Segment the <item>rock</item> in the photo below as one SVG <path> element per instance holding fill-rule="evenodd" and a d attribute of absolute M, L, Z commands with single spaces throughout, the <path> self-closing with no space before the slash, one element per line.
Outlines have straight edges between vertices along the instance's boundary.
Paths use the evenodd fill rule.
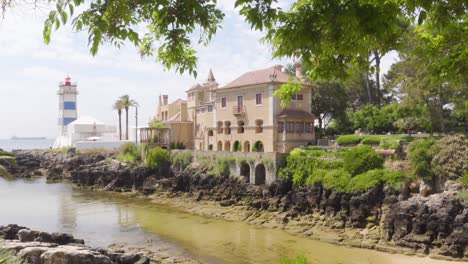
<path fill-rule="evenodd" d="M 108 256 L 105 256 L 98 252 L 92 249 L 84 247 L 70 246 L 67 245 L 49 249 L 41 255 L 41 260 L 43 264 L 76 264 L 80 263 L 87 264 L 112 264 L 112 262 Z"/>
<path fill-rule="evenodd" d="M 30 242 L 35 240 L 39 233 L 38 231 L 31 230 L 27 229 L 23 229 L 19 231 L 17 235 L 19 240 L 22 242 Z"/>
<path fill-rule="evenodd" d="M 17 254 L 17 255 L 23 259 L 26 263 L 33 264 L 42 264 L 41 254 L 42 255 L 48 249 L 45 247 L 27 247 L 23 249 Z"/>
<path fill-rule="evenodd" d="M 28 229 L 25 227 L 19 226 L 15 224 L 9 224 L 11 225 L 4 226 L 0 226 L 0 238 L 2 238 L 8 240 L 14 239 L 16 238 L 19 231 L 24 229 Z"/>
<path fill-rule="evenodd" d="M 140 260 L 140 255 L 136 254 L 131 254 L 127 253 L 120 256 L 119 260 L 121 264 L 133 264 Z"/>

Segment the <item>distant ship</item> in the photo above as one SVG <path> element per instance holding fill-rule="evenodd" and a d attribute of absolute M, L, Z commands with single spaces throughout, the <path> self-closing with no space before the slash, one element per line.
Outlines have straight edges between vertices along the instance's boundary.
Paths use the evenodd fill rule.
<path fill-rule="evenodd" d="M 47 138 L 45 137 L 18 137 L 14 136 L 10 138 L 12 139 L 10 140 L 43 140 Z"/>

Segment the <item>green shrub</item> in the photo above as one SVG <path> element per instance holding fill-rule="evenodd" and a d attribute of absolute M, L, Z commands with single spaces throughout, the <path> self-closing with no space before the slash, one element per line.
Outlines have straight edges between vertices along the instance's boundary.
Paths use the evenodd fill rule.
<path fill-rule="evenodd" d="M 382 137 L 383 136 L 378 136 L 375 135 L 371 136 L 366 136 L 362 139 L 361 143 L 367 145 L 376 145 L 380 144 Z"/>
<path fill-rule="evenodd" d="M 403 171 L 392 171 L 384 170 L 383 173 L 382 177 L 382 181 L 388 186 L 394 189 L 399 190 L 403 187 L 404 182 L 409 180 L 411 179 L 407 177 Z"/>
<path fill-rule="evenodd" d="M 119 150 L 120 154 L 117 157 L 118 160 L 123 162 L 127 162 L 136 163 L 136 162 L 141 160 L 141 152 L 139 148 L 136 144 L 132 143 L 127 143 L 123 145 L 122 145 Z"/>
<path fill-rule="evenodd" d="M 148 168 L 153 169 L 158 169 L 160 173 L 166 170 L 167 170 L 168 167 L 170 163 L 170 152 L 167 150 L 163 149 L 159 147 L 156 147 L 149 150 L 147 155 L 146 164 Z"/>
<path fill-rule="evenodd" d="M 344 169 L 352 175 L 357 175 L 373 169 L 378 169 L 383 167 L 383 160 L 382 156 L 374 151 L 371 147 L 364 145 L 351 149 L 344 154 Z"/>
<path fill-rule="evenodd" d="M 397 140 L 392 139 L 388 138 L 382 138 L 379 148 L 384 149 L 393 149 L 398 150 L 400 147 L 400 142 Z"/>
<path fill-rule="evenodd" d="M 321 169 L 317 168 L 318 169 L 314 169 L 311 174 L 307 177 L 305 184 L 309 186 L 314 186 L 319 183 L 323 182 L 323 180 L 325 176 L 328 172 L 329 171 L 325 169 Z"/>
<path fill-rule="evenodd" d="M 375 170 L 370 170 L 355 176 L 351 180 L 349 184 L 350 186 L 349 185 L 350 190 L 357 191 L 366 191 L 370 189 L 375 187 L 381 182 L 383 174 L 383 170 L 381 169 L 373 169 Z"/>
<path fill-rule="evenodd" d="M 356 145 L 360 143 L 363 138 L 362 136 L 354 135 L 343 135 L 338 137 L 336 142 L 337 142 L 338 145 Z"/>
<path fill-rule="evenodd" d="M 305 256 L 297 256 L 297 257 L 289 259 L 281 258 L 280 260 L 280 264 L 309 264 L 309 262 Z"/>
<path fill-rule="evenodd" d="M 426 181 L 431 181 L 433 173 L 432 174 L 431 164 L 433 156 L 433 151 L 432 153 L 431 148 L 434 143 L 434 138 L 429 138 L 427 139 L 421 139 L 413 141 L 408 147 L 409 160 L 410 160 L 413 170 L 413 175 L 422 179 Z"/>
<path fill-rule="evenodd" d="M 343 169 L 335 169 L 337 170 L 332 170 L 327 173 L 324 177 L 323 179 L 323 183 L 324 187 L 328 189 L 332 189 L 339 192 L 347 192 L 351 189 L 349 184 L 351 180 L 351 176 L 348 172 Z"/>
<path fill-rule="evenodd" d="M 445 137 L 435 142 L 431 148 L 431 154 L 433 154 L 433 158 L 431 162 L 430 166 L 433 172 L 433 174 L 444 179 L 449 179 L 456 180 L 462 178 L 468 169 L 468 141 L 465 137 L 461 135 L 451 136 Z"/>
<path fill-rule="evenodd" d="M 217 157 L 215 161 L 215 166 L 214 168 L 216 173 L 221 176 L 229 176 L 230 174 L 230 163 L 233 161 L 229 158 L 223 157 Z M 234 161 L 235 163 L 235 158 Z"/>
<path fill-rule="evenodd" d="M 191 164 L 193 160 L 193 156 L 192 153 L 188 152 L 175 152 L 171 155 L 171 159 L 173 167 L 181 171 L 182 170 L 183 170 Z"/>
<path fill-rule="evenodd" d="M 465 187 L 468 187 L 468 172 L 467 170 L 464 174 L 463 179 L 462 177 L 462 182 Z"/>

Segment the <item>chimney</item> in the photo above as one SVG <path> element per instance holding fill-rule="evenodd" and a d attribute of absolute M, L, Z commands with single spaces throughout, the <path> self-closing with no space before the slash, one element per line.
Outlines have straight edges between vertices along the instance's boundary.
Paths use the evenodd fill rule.
<path fill-rule="evenodd" d="M 167 105 L 168 103 L 168 95 L 163 95 L 163 105 Z"/>
<path fill-rule="evenodd" d="M 299 79 L 303 79 L 302 69 L 302 65 L 299 63 L 298 62 L 295 66 L 295 76 Z"/>

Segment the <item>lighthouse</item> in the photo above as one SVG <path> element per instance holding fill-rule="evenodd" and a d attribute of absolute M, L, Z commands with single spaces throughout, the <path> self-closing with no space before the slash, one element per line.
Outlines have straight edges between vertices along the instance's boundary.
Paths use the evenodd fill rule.
<path fill-rule="evenodd" d="M 60 148 L 71 145 L 70 144 L 67 139 L 67 125 L 71 123 L 77 119 L 77 97 L 78 93 L 77 88 L 77 84 L 71 82 L 71 77 L 67 76 L 64 82 L 59 82 L 59 89 L 57 93 L 59 97 L 59 103 L 58 126 L 58 131 L 56 140 L 54 144 L 54 148 Z"/>

